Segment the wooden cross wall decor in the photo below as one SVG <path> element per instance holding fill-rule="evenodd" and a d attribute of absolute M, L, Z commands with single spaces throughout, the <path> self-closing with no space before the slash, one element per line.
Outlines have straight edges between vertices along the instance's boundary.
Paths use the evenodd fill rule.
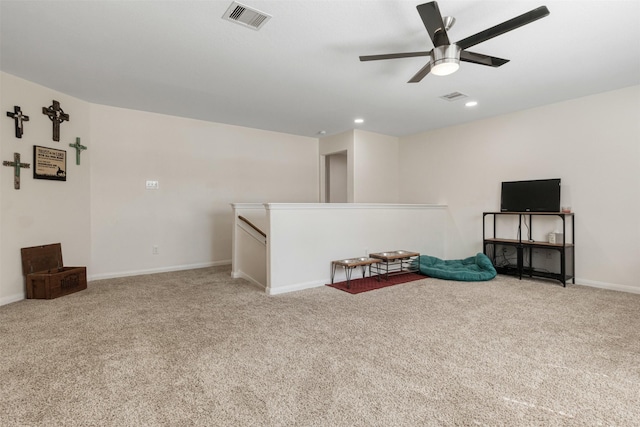
<path fill-rule="evenodd" d="M 80 144 L 80 138 L 76 136 L 76 143 L 74 144 L 69 144 L 69 146 L 76 149 L 76 164 L 80 166 L 80 155 L 82 150 L 86 150 L 88 148 L 87 147 Z"/>
<path fill-rule="evenodd" d="M 14 167 L 14 189 L 20 189 L 20 168 L 30 168 L 30 164 L 26 163 L 20 163 L 20 153 L 14 153 L 14 162 L 8 161 L 3 161 L 3 166 L 9 166 Z"/>
<path fill-rule="evenodd" d="M 47 115 L 53 123 L 53 141 L 60 141 L 60 123 L 69 120 L 69 115 L 64 113 L 64 112 L 60 107 L 60 103 L 54 99 L 51 106 L 47 107 L 42 107 L 43 114 Z"/>
<path fill-rule="evenodd" d="M 13 118 L 15 122 L 15 134 L 16 138 L 22 138 L 24 128 L 23 127 L 23 122 L 29 121 L 29 116 L 24 115 L 21 110 L 21 107 L 17 106 L 14 106 L 14 112 L 6 112 L 7 116 Z"/>

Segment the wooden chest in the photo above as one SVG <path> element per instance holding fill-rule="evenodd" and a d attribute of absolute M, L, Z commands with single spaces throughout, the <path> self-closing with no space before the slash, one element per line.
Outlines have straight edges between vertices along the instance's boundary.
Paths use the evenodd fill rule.
<path fill-rule="evenodd" d="M 26 278 L 26 293 L 28 299 L 51 299 L 70 294 L 87 288 L 86 267 L 63 267 L 61 243 L 24 248 L 21 249 L 23 273 Z"/>

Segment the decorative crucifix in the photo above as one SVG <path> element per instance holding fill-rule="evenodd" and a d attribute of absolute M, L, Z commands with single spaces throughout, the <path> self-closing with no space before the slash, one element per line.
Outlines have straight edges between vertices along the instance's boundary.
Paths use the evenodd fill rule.
<path fill-rule="evenodd" d="M 80 138 L 76 136 L 76 143 L 74 144 L 69 144 L 69 146 L 76 149 L 76 164 L 80 166 L 80 155 L 82 150 L 86 150 L 88 148 L 87 147 L 80 144 Z"/>
<path fill-rule="evenodd" d="M 15 172 L 14 173 L 14 189 L 20 189 L 20 168 L 30 168 L 30 164 L 26 163 L 20 163 L 20 153 L 14 153 L 14 162 L 8 161 L 3 161 L 3 166 L 9 166 L 14 167 Z"/>
<path fill-rule="evenodd" d="M 60 108 L 60 104 L 57 100 L 53 100 L 53 104 L 48 107 L 42 107 L 43 114 L 48 115 L 50 119 L 53 123 L 53 141 L 60 141 L 60 123 L 69 120 L 69 115 L 64 113 L 64 111 Z"/>
<path fill-rule="evenodd" d="M 29 116 L 24 115 L 21 110 L 20 106 L 14 106 L 14 112 L 6 112 L 7 116 L 13 118 L 15 122 L 15 136 L 18 138 L 22 138 L 23 132 L 23 121 L 29 121 Z"/>

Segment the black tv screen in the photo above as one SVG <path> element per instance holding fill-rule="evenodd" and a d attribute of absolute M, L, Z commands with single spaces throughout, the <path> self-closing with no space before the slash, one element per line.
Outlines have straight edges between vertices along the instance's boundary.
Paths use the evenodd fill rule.
<path fill-rule="evenodd" d="M 502 182 L 501 199 L 501 211 L 506 212 L 560 212 L 560 179 L 545 179 L 543 180 L 513 181 L 509 182 Z"/>

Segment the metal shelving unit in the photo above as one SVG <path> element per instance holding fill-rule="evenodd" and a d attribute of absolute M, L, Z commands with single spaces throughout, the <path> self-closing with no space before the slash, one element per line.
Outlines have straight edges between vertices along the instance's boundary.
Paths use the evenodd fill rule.
<path fill-rule="evenodd" d="M 483 212 L 483 251 L 492 261 L 498 273 L 503 274 L 516 275 L 521 279 L 523 275 L 531 277 L 541 277 L 560 281 L 564 287 L 570 279 L 575 285 L 575 217 L 574 213 L 552 212 Z M 561 218 L 563 239 L 563 243 L 551 243 L 543 241 L 535 241 L 530 238 L 533 232 L 533 217 L 548 217 L 555 216 Z M 536 250 L 541 252 L 556 251 L 560 254 L 560 265 L 557 271 L 549 271 L 536 266 L 533 255 Z M 516 238 L 503 238 L 497 236 L 497 228 L 500 217 L 517 216 L 518 224 L 518 230 Z M 515 248 L 516 258 L 516 264 L 501 265 L 498 260 L 500 254 L 499 249 Z M 486 222 L 488 216 L 492 217 L 493 222 L 492 235 L 487 237 Z M 525 225 L 528 217 L 528 236 L 523 238 L 522 228 L 523 220 Z M 571 230 L 570 235 L 566 232 Z"/>

